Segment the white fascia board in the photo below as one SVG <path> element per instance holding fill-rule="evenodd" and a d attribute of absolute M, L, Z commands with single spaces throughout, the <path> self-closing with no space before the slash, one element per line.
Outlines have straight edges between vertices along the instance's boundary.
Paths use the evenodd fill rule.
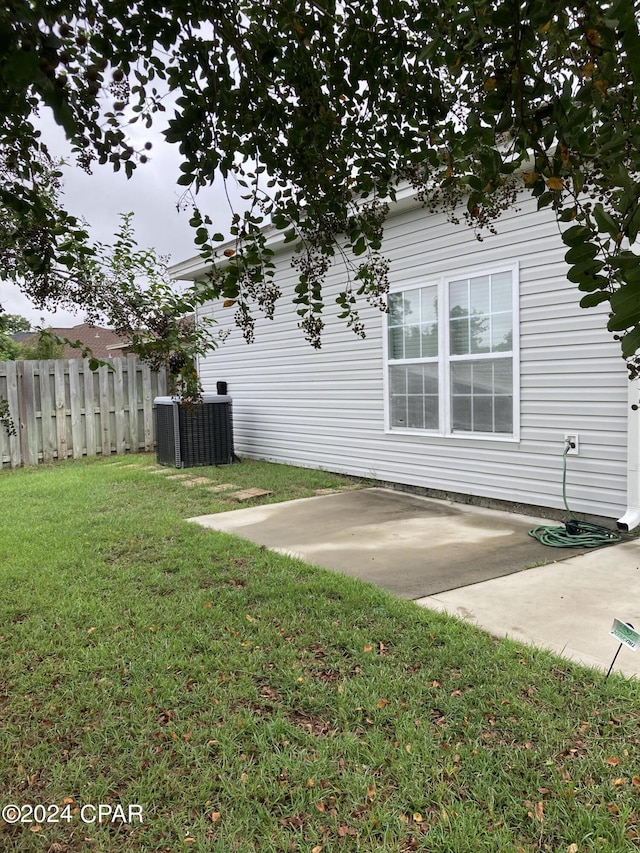
<path fill-rule="evenodd" d="M 169 267 L 169 274 L 172 280 L 196 280 L 201 277 L 205 276 L 210 268 L 210 264 L 204 262 L 201 256 L 197 255 Z"/>

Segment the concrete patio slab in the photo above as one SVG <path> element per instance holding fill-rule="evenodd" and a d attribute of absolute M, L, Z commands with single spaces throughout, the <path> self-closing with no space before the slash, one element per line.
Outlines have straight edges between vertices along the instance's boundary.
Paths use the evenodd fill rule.
<path fill-rule="evenodd" d="M 568 658 L 588 665 L 608 669 L 619 646 L 618 640 L 608 634 L 615 617 L 640 629 L 640 542 L 633 540 L 611 547 L 591 551 L 578 557 L 421 599 L 416 603 L 461 617 L 497 636 L 504 636 L 548 649 Z M 613 669 L 628 675 L 640 676 L 640 653 L 623 647 Z"/>
<path fill-rule="evenodd" d="M 527 535 L 529 529 L 549 521 L 428 499 L 378 487 L 238 510 L 190 519 L 208 528 L 236 534 L 270 548 L 340 572 L 370 581 L 401 597 L 414 599 L 418 605 L 446 612 L 470 622 L 496 636 L 502 636 L 550 650 L 572 660 L 607 671 L 618 649 L 618 641 L 609 634 L 615 617 L 640 629 L 640 540 L 583 552 L 546 547 Z M 640 676 L 640 655 L 623 646 L 613 669 L 628 676 Z"/>
<path fill-rule="evenodd" d="M 389 489 L 369 488 L 198 517 L 190 520 L 212 529 L 236 534 L 280 552 L 295 556 L 309 562 L 372 582 L 403 598 L 416 599 L 519 571 L 555 559 L 565 559 L 578 551 L 553 551 L 528 535 L 528 530 L 543 522 L 539 519 L 429 499 Z"/>

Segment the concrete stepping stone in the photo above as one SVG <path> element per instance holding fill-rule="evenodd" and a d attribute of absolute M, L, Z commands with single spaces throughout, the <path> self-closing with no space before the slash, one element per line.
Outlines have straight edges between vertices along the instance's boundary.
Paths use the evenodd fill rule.
<path fill-rule="evenodd" d="M 250 500 L 254 498 L 270 495 L 274 492 L 254 487 L 239 491 L 234 493 L 229 496 L 235 500 L 242 502 Z"/>

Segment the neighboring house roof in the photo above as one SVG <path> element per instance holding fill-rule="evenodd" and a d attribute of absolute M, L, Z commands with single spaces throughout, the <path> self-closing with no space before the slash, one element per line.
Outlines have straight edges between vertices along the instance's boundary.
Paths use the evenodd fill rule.
<path fill-rule="evenodd" d="M 23 343 L 27 341 L 34 333 L 30 331 L 26 332 L 19 332 L 10 334 L 11 339 L 18 343 Z"/>
<path fill-rule="evenodd" d="M 93 357 L 104 359 L 125 355 L 128 347 L 128 340 L 120 336 L 112 329 L 82 323 L 73 327 L 68 328 L 56 327 L 49 330 L 61 338 L 65 338 L 73 342 L 80 341 L 83 347 L 90 349 Z M 66 344 L 63 349 L 62 358 L 68 359 L 73 358 L 82 358 L 82 347 L 76 348 Z M 20 343 L 37 343 L 38 332 L 26 333 Z"/>

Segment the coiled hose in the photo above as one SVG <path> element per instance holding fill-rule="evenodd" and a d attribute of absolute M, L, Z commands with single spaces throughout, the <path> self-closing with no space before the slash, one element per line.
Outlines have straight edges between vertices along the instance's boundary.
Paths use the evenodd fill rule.
<path fill-rule="evenodd" d="M 594 548 L 609 544 L 613 544 L 621 541 L 622 537 L 615 531 L 603 526 L 577 520 L 568 506 L 566 493 L 567 455 L 572 446 L 568 441 L 563 454 L 563 497 L 564 505 L 569 517 L 563 526 L 540 526 L 530 530 L 528 534 L 545 545 L 560 548 Z"/>

